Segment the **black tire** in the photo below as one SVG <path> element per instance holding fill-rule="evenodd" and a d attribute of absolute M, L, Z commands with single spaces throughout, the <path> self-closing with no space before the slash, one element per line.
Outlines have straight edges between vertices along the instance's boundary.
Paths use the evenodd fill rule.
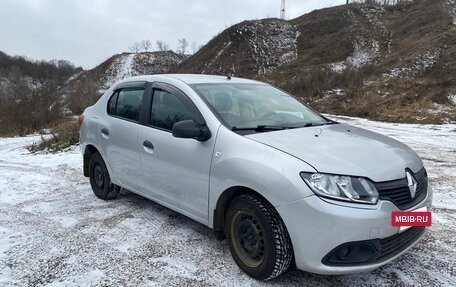
<path fill-rule="evenodd" d="M 91 186 L 94 193 L 98 198 L 105 200 L 109 200 L 115 198 L 120 190 L 120 187 L 116 185 L 111 183 L 110 177 L 104 161 L 99 153 L 93 153 L 89 160 L 89 177 Z"/>
<path fill-rule="evenodd" d="M 285 226 L 282 220 L 275 209 L 269 203 L 258 197 L 251 195 L 243 195 L 234 199 L 230 205 L 225 218 L 225 233 L 232 256 L 240 268 L 251 277 L 261 280 L 269 280 L 278 276 L 287 270 L 290 266 L 293 257 L 292 244 Z"/>

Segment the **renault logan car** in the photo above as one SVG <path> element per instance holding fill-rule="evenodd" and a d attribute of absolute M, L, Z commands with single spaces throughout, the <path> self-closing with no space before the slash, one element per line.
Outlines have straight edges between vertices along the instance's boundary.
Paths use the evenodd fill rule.
<path fill-rule="evenodd" d="M 96 196 L 102 199 L 112 199 L 122 187 L 168 207 L 212 228 L 218 239 L 226 239 L 235 262 L 249 275 L 258 279 L 271 279 L 286 271 L 293 262 L 298 269 L 321 274 L 341 274 L 368 271 L 388 263 L 415 245 L 425 234 L 425 227 L 400 228 L 391 225 L 391 214 L 395 211 L 423 210 L 431 206 L 432 193 L 422 161 L 414 151 L 394 139 L 366 130 L 335 122 L 318 113 L 291 95 L 266 83 L 231 77 L 199 75 L 173 75 L 169 74 L 134 77 L 120 81 L 107 90 L 97 103 L 86 109 L 81 118 L 80 139 L 84 162 L 84 175 L 90 178 L 90 183 Z"/>

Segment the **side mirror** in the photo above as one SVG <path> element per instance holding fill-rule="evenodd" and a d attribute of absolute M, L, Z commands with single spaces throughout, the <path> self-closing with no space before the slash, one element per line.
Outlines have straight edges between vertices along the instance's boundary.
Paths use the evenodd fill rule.
<path fill-rule="evenodd" d="M 172 136 L 179 138 L 191 138 L 195 139 L 199 141 L 206 141 L 211 137 L 211 133 L 207 125 L 200 125 L 196 123 L 192 120 L 184 120 L 175 123 L 172 128 Z"/>

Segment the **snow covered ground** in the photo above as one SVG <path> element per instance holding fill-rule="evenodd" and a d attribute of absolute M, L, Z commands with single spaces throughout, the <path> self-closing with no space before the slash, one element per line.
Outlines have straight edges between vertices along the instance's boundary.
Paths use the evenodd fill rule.
<path fill-rule="evenodd" d="M 321 276 L 293 270 L 271 282 L 259 282 L 248 277 L 237 267 L 230 255 L 226 242 L 218 242 L 208 228 L 175 212 L 127 191 L 122 191 L 117 200 L 104 202 L 93 195 L 87 179 L 82 176 L 82 159 L 77 147 L 58 154 L 31 154 L 23 147 L 39 140 L 39 136 L 11 138 L 0 138 L 0 286 L 250 286 L 452 286 L 456 286 L 456 125 L 412 125 L 384 123 L 345 117 L 333 117 L 338 120 L 385 134 L 405 142 L 422 156 L 434 188 L 433 225 L 427 237 L 408 253 L 390 264 L 369 273 L 341 276 Z"/>

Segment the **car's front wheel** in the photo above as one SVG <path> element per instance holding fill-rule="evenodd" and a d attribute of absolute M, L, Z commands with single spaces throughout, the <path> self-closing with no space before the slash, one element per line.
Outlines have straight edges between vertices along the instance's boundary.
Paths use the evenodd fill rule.
<path fill-rule="evenodd" d="M 120 190 L 120 187 L 116 185 L 111 182 L 108 170 L 104 161 L 99 153 L 93 153 L 90 158 L 89 163 L 89 177 L 91 186 L 94 193 L 98 198 L 102 199 L 107 200 L 115 198 L 117 194 Z"/>
<path fill-rule="evenodd" d="M 287 270 L 291 263 L 293 255 L 291 241 L 283 222 L 274 207 L 264 200 L 258 197 L 251 195 L 243 195 L 234 199 L 230 205 L 225 218 L 225 231 L 228 243 L 232 256 L 240 268 L 249 275 L 254 278 L 261 280 L 268 280 L 274 278 Z"/>

